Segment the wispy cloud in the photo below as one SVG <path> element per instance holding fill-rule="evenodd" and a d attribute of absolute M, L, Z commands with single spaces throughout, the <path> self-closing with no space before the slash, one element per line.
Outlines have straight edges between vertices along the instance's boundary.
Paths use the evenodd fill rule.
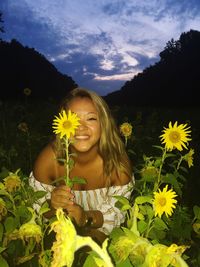
<path fill-rule="evenodd" d="M 65 0 L 20 0 L 16 1 L 6 0 L 0 3 L 0 8 L 3 12 L 5 22 L 6 38 L 10 39 L 14 38 L 26 45 L 33 47 L 43 54 L 62 72 L 71 76 L 79 84 L 85 87 L 86 85 L 102 94 L 100 87 L 101 86 L 109 92 L 113 90 L 119 89 L 123 82 L 132 78 L 146 67 L 156 62 L 159 58 L 159 54 L 164 48 L 167 42 L 173 38 L 178 39 L 181 33 L 193 29 L 200 30 L 200 2 L 197 0 L 184 0 L 180 1 L 176 0 L 129 0 L 99 0 L 94 2 L 93 0 L 77 0 L 73 1 Z"/>

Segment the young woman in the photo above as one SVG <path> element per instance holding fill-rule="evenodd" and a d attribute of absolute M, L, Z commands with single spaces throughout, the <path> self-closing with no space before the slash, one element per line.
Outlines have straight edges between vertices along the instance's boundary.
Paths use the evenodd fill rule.
<path fill-rule="evenodd" d="M 124 221 L 124 213 L 114 206 L 117 200 L 112 196 L 119 195 L 129 198 L 133 187 L 133 179 L 131 165 L 125 150 L 125 146 L 120 137 L 119 132 L 109 109 L 102 97 L 98 96 L 95 92 L 81 88 L 76 88 L 70 92 L 66 99 L 61 104 L 60 110 L 70 110 L 78 115 L 80 124 L 75 132 L 74 141 L 70 146 L 70 151 L 74 156 L 74 165 L 70 173 L 71 178 L 76 176 L 82 177 L 86 180 L 86 184 L 74 184 L 72 189 L 61 183 L 57 186 L 51 185 L 55 180 L 64 175 L 65 171 L 65 167 L 56 160 L 62 153 L 62 145 L 58 138 L 46 146 L 37 157 L 30 179 L 30 183 L 38 190 L 44 190 L 48 191 L 47 197 L 49 200 L 51 211 L 45 215 L 49 217 L 55 214 L 55 210 L 60 207 L 64 209 L 69 217 L 73 219 L 83 235 L 90 235 L 101 243 L 114 227 L 120 226 Z"/>

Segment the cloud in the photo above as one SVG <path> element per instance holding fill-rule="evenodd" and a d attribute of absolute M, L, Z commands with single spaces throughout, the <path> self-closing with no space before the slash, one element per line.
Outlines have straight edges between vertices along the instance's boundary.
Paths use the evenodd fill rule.
<path fill-rule="evenodd" d="M 107 81 L 111 81 L 115 80 L 115 81 L 119 80 L 122 81 L 126 81 L 132 79 L 135 75 L 139 73 L 141 71 L 138 71 L 134 70 L 133 72 L 120 74 L 115 74 L 107 76 L 94 75 L 94 80 L 105 81 L 105 80 Z"/>
<path fill-rule="evenodd" d="M 159 54 L 164 48 L 167 42 L 173 38 L 178 39 L 181 33 L 194 29 L 198 30 L 200 27 L 200 2 L 197 0 L 184 0 L 180 1 L 170 0 L 133 0 L 99 0 L 94 2 L 93 0 L 78 0 L 74 1 L 64 0 L 19 0 L 15 1 L 9 0 L 0 1 L 0 8 L 5 16 L 5 28 L 6 32 L 5 37 L 9 39 L 15 38 L 23 44 L 34 48 L 45 56 L 62 72 L 70 76 L 80 85 L 92 85 L 97 90 L 102 86 L 108 90 L 120 89 L 125 80 L 129 80 L 146 67 L 156 62 L 159 58 Z"/>

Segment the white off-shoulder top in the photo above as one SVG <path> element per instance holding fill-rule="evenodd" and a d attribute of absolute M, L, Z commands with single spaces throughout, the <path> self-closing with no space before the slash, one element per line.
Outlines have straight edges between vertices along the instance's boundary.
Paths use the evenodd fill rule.
<path fill-rule="evenodd" d="M 83 207 L 84 210 L 98 210 L 102 212 L 104 220 L 102 227 L 97 229 L 103 232 L 107 235 L 112 231 L 114 227 L 118 227 L 124 222 L 125 218 L 125 213 L 116 207 L 115 206 L 117 199 L 112 196 L 123 196 L 130 200 L 131 193 L 133 189 L 134 181 L 134 176 L 132 180 L 127 185 L 117 186 L 112 186 L 108 188 L 102 188 L 91 190 L 81 190 L 83 191 L 76 190 L 72 190 L 75 196 L 76 203 Z M 38 209 L 39 207 L 45 200 L 50 199 L 51 195 L 51 191 L 56 187 L 51 185 L 41 183 L 35 179 L 32 172 L 31 172 L 30 176 L 29 183 L 34 189 L 36 191 L 42 190 L 48 193 L 36 204 L 35 208 Z"/>

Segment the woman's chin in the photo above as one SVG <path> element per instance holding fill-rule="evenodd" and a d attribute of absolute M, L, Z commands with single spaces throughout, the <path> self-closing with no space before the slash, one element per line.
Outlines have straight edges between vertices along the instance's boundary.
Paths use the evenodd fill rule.
<path fill-rule="evenodd" d="M 96 144 L 95 142 L 95 144 L 87 142 L 81 142 L 74 144 L 73 147 L 75 151 L 75 152 L 79 153 L 88 152 L 94 149 L 96 149 L 94 150 L 98 149 L 98 143 Z"/>
<path fill-rule="evenodd" d="M 74 149 L 78 152 L 88 152 L 89 151 L 91 147 L 87 145 L 81 145 L 77 146 L 74 146 Z"/>

